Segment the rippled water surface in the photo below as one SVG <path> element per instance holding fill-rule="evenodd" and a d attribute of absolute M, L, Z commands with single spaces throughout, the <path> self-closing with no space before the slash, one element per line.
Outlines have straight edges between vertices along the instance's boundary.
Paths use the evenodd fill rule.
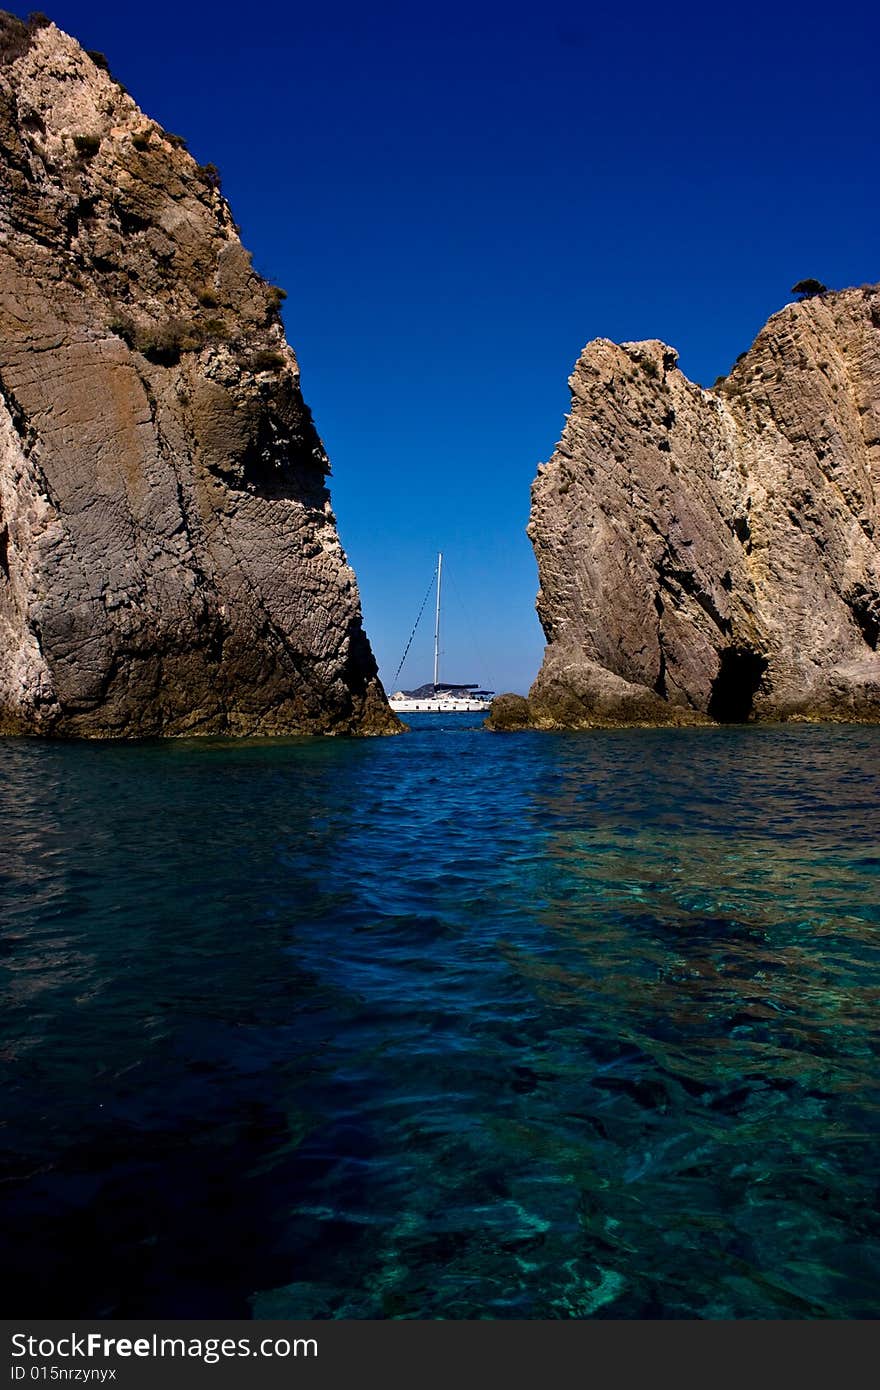
<path fill-rule="evenodd" d="M 2 1267 L 14 1273 L 9 1315 L 339 1317 L 874 1317 L 880 1293 L 877 1024 L 880 911 L 880 729 L 803 727 L 489 735 L 460 716 L 427 716 L 401 739 L 115 746 L 0 742 L 0 889 L 3 912 Z"/>

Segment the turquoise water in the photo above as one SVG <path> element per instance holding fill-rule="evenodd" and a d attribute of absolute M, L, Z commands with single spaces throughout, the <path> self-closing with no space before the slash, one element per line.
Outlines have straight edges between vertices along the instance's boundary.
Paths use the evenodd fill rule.
<path fill-rule="evenodd" d="M 0 741 L 3 1017 L 2 1260 L 14 1277 L 6 1315 L 338 1317 L 873 1317 L 880 1293 L 877 1025 L 880 922 L 880 728 L 808 726 L 490 736 L 461 716 L 414 716 L 406 738 L 112 746 Z"/>

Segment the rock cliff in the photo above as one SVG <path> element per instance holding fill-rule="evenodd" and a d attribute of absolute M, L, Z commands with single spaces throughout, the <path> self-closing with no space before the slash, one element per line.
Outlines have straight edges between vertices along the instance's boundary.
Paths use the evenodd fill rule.
<path fill-rule="evenodd" d="M 105 66 L 52 24 L 0 15 L 0 731 L 99 737 L 222 733 L 389 732 L 401 727 L 387 706 L 363 627 L 355 579 L 340 546 L 326 485 L 327 459 L 300 391 L 297 361 L 285 339 L 278 311 L 283 294 L 256 275 L 220 189 L 216 168 L 198 165 L 180 140 L 146 117 Z"/>
<path fill-rule="evenodd" d="M 528 698 L 500 697 L 493 710 L 494 727 L 573 727 L 625 723 L 691 723 L 790 718 L 878 720 L 880 704 L 880 286 L 827 294 L 788 306 L 773 316 L 727 378 L 705 391 L 676 369 L 677 352 L 657 341 L 617 345 L 601 339 L 587 345 L 570 379 L 572 405 L 560 444 L 534 482 L 529 530 L 539 567 L 538 612 L 548 641 L 543 666 Z"/>

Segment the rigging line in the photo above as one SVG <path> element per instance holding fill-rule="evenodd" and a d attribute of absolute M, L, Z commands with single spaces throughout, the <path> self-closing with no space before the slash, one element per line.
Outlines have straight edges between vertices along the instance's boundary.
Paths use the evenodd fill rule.
<path fill-rule="evenodd" d="M 404 664 L 414 637 L 428 600 L 433 589 L 436 577 L 436 572 L 432 577 L 427 591 L 424 598 L 415 623 L 406 646 L 398 668 L 393 678 L 392 685 L 396 685 L 399 676 Z"/>
<path fill-rule="evenodd" d="M 474 675 L 481 666 L 486 678 L 483 682 L 484 688 L 496 689 L 492 675 L 488 671 L 477 641 L 474 627 L 471 621 L 471 611 L 466 605 L 451 570 L 447 567 L 446 575 L 448 588 L 451 592 L 463 618 L 471 657 L 475 658 Z"/>

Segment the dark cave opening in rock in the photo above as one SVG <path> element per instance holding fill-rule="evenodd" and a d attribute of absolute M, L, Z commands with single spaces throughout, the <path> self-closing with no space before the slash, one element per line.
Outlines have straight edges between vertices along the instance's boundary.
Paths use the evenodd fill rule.
<path fill-rule="evenodd" d="M 865 642 L 873 651 L 877 651 L 880 638 L 880 602 L 875 592 L 873 594 L 864 584 L 857 584 L 854 588 L 848 600 L 850 608 Z"/>
<path fill-rule="evenodd" d="M 747 721 L 752 713 L 754 697 L 769 663 L 765 657 L 747 648 L 729 647 L 721 651 L 719 669 L 712 686 L 712 691 L 707 712 L 713 719 L 723 723 L 737 723 Z"/>

